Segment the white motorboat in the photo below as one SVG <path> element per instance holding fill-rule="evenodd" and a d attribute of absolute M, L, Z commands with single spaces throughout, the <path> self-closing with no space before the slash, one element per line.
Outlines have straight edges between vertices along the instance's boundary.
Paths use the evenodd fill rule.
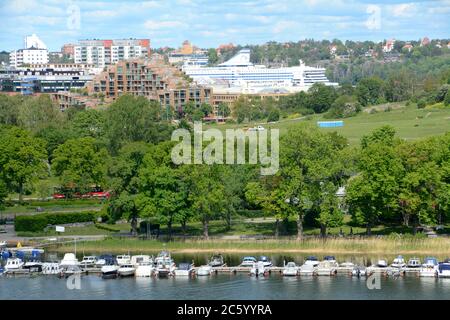
<path fill-rule="evenodd" d="M 212 274 L 213 270 L 213 268 L 212 267 L 208 265 L 203 265 L 205 266 L 201 266 L 197 269 L 197 273 L 196 271 L 197 276 L 210 276 Z"/>
<path fill-rule="evenodd" d="M 5 272 L 14 272 L 22 269 L 24 263 L 21 259 L 17 258 L 8 258 L 4 267 Z"/>
<path fill-rule="evenodd" d="M 403 256 L 399 255 L 393 261 L 391 265 L 391 267 L 400 269 L 401 268 L 405 268 L 406 266 L 405 260 L 404 260 Z"/>
<path fill-rule="evenodd" d="M 214 268 L 215 267 L 220 267 L 225 266 L 224 259 L 222 255 L 220 254 L 215 254 L 217 255 L 213 255 L 208 263 L 208 265 L 209 265 Z"/>
<path fill-rule="evenodd" d="M 243 267 L 253 267 L 253 264 L 257 262 L 256 258 L 255 257 L 247 256 L 248 257 L 244 257 L 242 261 L 240 266 Z"/>
<path fill-rule="evenodd" d="M 69 277 L 69 276 L 82 273 L 82 271 L 79 265 L 69 265 L 64 267 L 63 267 L 59 270 L 61 270 L 60 275 L 62 277 Z"/>
<path fill-rule="evenodd" d="M 182 276 L 189 277 L 190 276 L 194 273 L 194 269 L 192 264 L 190 263 L 180 263 L 178 267 L 177 267 L 174 272 L 176 277 L 177 276 L 179 277 Z"/>
<path fill-rule="evenodd" d="M 26 261 L 23 266 L 23 269 L 27 269 L 31 272 L 41 272 L 42 270 L 42 262 L 41 262 L 37 259 L 31 259 L 27 261 Z"/>
<path fill-rule="evenodd" d="M 375 266 L 380 268 L 384 268 L 388 267 L 388 264 L 386 260 L 382 259 L 378 260 L 376 265 Z"/>
<path fill-rule="evenodd" d="M 115 257 L 110 254 L 106 254 L 108 255 L 103 255 L 99 256 L 95 264 L 95 267 L 100 268 L 105 265 L 106 265 L 110 264 L 114 262 L 115 264 Z"/>
<path fill-rule="evenodd" d="M 95 266 L 96 266 L 97 260 L 98 258 L 95 256 L 84 256 L 81 262 L 80 261 L 80 266 L 83 268 L 91 268 Z"/>
<path fill-rule="evenodd" d="M 136 268 L 135 276 L 138 277 L 151 277 L 155 269 L 153 263 L 151 262 L 147 263 L 141 262 L 143 263 L 139 263 L 139 264 Z"/>
<path fill-rule="evenodd" d="M 264 267 L 271 267 L 273 265 L 271 260 L 266 256 L 260 256 L 258 260 L 258 263 L 261 262 L 263 263 Z"/>
<path fill-rule="evenodd" d="M 299 274 L 299 275 L 304 276 L 310 276 L 315 275 L 315 274 L 317 267 L 312 264 L 307 264 L 306 262 L 300 267 Z"/>
<path fill-rule="evenodd" d="M 153 259 L 148 255 L 133 255 L 131 258 L 131 264 L 136 267 L 142 264 L 146 265 L 150 263 L 153 263 Z"/>
<path fill-rule="evenodd" d="M 173 275 L 176 268 L 176 266 L 173 260 L 170 255 L 170 253 L 166 251 L 162 251 L 156 258 L 155 260 L 156 264 L 156 274 L 160 277 L 165 277 Z"/>
<path fill-rule="evenodd" d="M 253 265 L 250 271 L 250 275 L 255 276 L 263 276 L 268 274 L 269 272 L 269 271 L 265 265 L 264 261 L 259 261 Z"/>
<path fill-rule="evenodd" d="M 105 263 L 101 268 L 102 277 L 105 278 L 116 278 L 118 275 L 119 265 L 118 265 L 116 260 L 114 258 L 112 259 L 107 259 Z"/>
<path fill-rule="evenodd" d="M 352 275 L 358 277 L 363 277 L 367 275 L 367 271 L 365 267 L 363 266 L 355 266 L 352 271 Z"/>
<path fill-rule="evenodd" d="M 343 262 L 345 263 L 341 263 L 340 266 L 340 267 L 347 268 L 354 268 L 355 266 L 355 264 L 351 262 Z"/>
<path fill-rule="evenodd" d="M 59 263 L 52 263 L 46 262 L 42 264 L 42 274 L 47 275 L 56 275 L 60 274 L 62 270 L 61 269 Z"/>
<path fill-rule="evenodd" d="M 294 263 L 296 262 L 288 262 L 285 266 L 282 271 L 283 276 L 297 276 L 299 271 L 299 267 Z"/>
<path fill-rule="evenodd" d="M 439 263 L 438 268 L 438 277 L 441 278 L 450 278 L 450 260 L 449 258 Z"/>
<path fill-rule="evenodd" d="M 318 266 L 317 267 L 316 274 L 319 276 L 328 276 L 333 275 L 337 273 L 337 269 L 338 265 L 336 261 L 337 260 L 325 260 L 321 262 L 320 262 Z"/>
<path fill-rule="evenodd" d="M 0 241 L 0 248 L 3 248 L 7 246 L 7 245 L 6 241 Z"/>
<path fill-rule="evenodd" d="M 117 262 L 119 266 L 124 265 L 132 264 L 131 263 L 131 259 L 130 255 L 118 255 L 116 258 Z"/>
<path fill-rule="evenodd" d="M 304 263 L 304 265 L 313 265 L 311 266 L 316 267 L 320 264 L 319 263 L 318 259 L 314 256 L 310 256 L 308 257 L 307 257 Z"/>
<path fill-rule="evenodd" d="M 438 265 L 439 265 L 436 258 L 434 257 L 426 257 L 420 269 L 419 274 L 420 277 L 437 277 L 438 275 Z"/>
<path fill-rule="evenodd" d="M 79 266 L 80 263 L 79 262 L 74 253 L 66 253 L 60 263 L 60 266 L 63 268 L 71 266 Z"/>
<path fill-rule="evenodd" d="M 334 256 L 325 256 L 323 260 L 324 261 L 326 261 L 330 263 L 335 264 L 338 266 L 336 259 Z"/>
<path fill-rule="evenodd" d="M 119 276 L 124 277 L 130 276 L 134 276 L 135 274 L 136 268 L 131 264 L 124 264 L 120 266 L 117 272 Z"/>
<path fill-rule="evenodd" d="M 420 268 L 421 266 L 421 262 L 419 258 L 417 258 L 413 257 L 415 258 L 411 258 L 408 260 L 407 267 L 410 268 Z"/>

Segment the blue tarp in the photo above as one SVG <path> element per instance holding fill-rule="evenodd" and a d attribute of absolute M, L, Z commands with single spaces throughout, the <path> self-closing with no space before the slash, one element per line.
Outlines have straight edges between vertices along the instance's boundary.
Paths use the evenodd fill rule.
<path fill-rule="evenodd" d="M 342 121 L 318 121 L 317 123 L 318 127 L 325 128 L 340 127 L 344 126 L 344 122 Z"/>

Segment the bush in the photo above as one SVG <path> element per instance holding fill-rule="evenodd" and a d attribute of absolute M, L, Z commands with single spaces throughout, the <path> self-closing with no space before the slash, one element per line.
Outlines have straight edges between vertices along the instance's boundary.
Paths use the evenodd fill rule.
<path fill-rule="evenodd" d="M 15 220 L 15 228 L 16 232 L 22 231 L 29 232 L 36 232 L 43 231 L 47 225 L 58 225 L 75 223 L 84 222 L 92 222 L 96 220 L 97 214 L 96 212 L 75 212 L 73 213 L 49 213 L 34 215 L 18 216 Z"/>
<path fill-rule="evenodd" d="M 277 110 L 272 110 L 269 114 L 267 120 L 267 122 L 272 122 L 279 121 L 280 117 L 280 112 Z"/>
<path fill-rule="evenodd" d="M 420 109 L 421 109 L 425 108 L 426 104 L 426 101 L 424 99 L 420 99 L 417 103 L 417 107 Z"/>

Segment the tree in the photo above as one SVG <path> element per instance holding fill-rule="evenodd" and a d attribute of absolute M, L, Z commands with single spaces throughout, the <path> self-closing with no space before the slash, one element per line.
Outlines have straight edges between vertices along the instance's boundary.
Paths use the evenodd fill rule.
<path fill-rule="evenodd" d="M 39 131 L 44 128 L 51 126 L 57 127 L 62 126 L 65 120 L 63 114 L 52 101 L 49 95 L 44 94 L 39 96 L 28 99 L 25 99 L 19 107 L 19 114 L 18 119 L 21 126 L 34 133 Z"/>
<path fill-rule="evenodd" d="M 0 172 L 1 178 L 7 185 L 10 191 L 16 190 L 19 194 L 19 201 L 22 202 L 24 189 L 25 184 L 30 183 L 47 174 L 47 166 L 46 164 L 47 156 L 45 148 L 45 142 L 41 139 L 32 137 L 29 132 L 17 127 L 13 127 L 9 129 L 0 130 L 0 150 L 3 150 L 0 154 Z"/>
<path fill-rule="evenodd" d="M 218 57 L 216 49 L 212 48 L 209 48 L 211 49 L 208 49 L 208 61 L 210 65 L 216 64 L 218 61 Z"/>
<path fill-rule="evenodd" d="M 321 237 L 325 238 L 327 234 L 327 227 L 337 227 L 342 225 L 343 219 L 343 215 L 342 211 L 338 207 L 338 199 L 336 195 L 337 187 L 332 183 L 328 182 L 322 184 L 320 189 L 321 195 L 321 200 L 319 206 L 319 214 L 316 220 L 320 225 L 320 229 Z"/>
<path fill-rule="evenodd" d="M 5 94 L 0 94 L 0 124 L 13 125 L 17 125 L 19 116 L 19 106 L 23 103 L 24 97 L 19 95 L 17 96 L 9 96 Z"/>
<path fill-rule="evenodd" d="M 382 79 L 374 77 L 369 78 L 365 78 L 359 81 L 356 87 L 356 94 L 358 101 L 362 106 L 366 106 L 376 104 L 381 102 L 384 95 L 383 91 L 384 83 Z"/>
<path fill-rule="evenodd" d="M 146 98 L 141 96 L 137 97 L 130 95 L 123 95 L 116 100 L 106 111 L 105 129 L 105 133 L 111 152 L 116 153 L 125 142 L 142 141 L 153 143 L 157 143 L 161 141 L 169 139 L 171 132 L 171 127 L 165 123 L 159 122 L 160 118 L 159 114 L 160 110 L 160 106 L 158 102 L 151 101 Z"/>
<path fill-rule="evenodd" d="M 353 97 L 345 95 L 342 95 L 334 101 L 330 109 L 326 115 L 326 117 L 331 118 L 345 118 L 350 117 L 356 115 L 360 111 L 360 107 Z"/>
<path fill-rule="evenodd" d="M 54 156 L 52 165 L 52 169 L 55 175 L 60 178 L 61 184 L 73 190 L 77 189 L 81 192 L 89 191 L 92 185 L 101 185 L 105 180 L 105 174 L 106 172 L 105 163 L 109 157 L 105 149 L 100 149 L 96 148 L 94 138 L 80 138 L 78 139 L 70 139 L 58 147 L 54 152 Z"/>
<path fill-rule="evenodd" d="M 104 111 L 100 111 L 92 109 L 81 111 L 76 113 L 74 117 L 71 121 L 71 128 L 74 137 L 91 137 L 97 139 L 103 138 L 105 133 L 105 115 Z"/>
<path fill-rule="evenodd" d="M 309 104 L 310 108 L 314 110 L 314 112 L 319 113 L 323 113 L 329 109 L 336 98 L 336 93 L 334 87 L 323 85 L 325 84 L 315 83 L 308 91 L 309 95 Z"/>

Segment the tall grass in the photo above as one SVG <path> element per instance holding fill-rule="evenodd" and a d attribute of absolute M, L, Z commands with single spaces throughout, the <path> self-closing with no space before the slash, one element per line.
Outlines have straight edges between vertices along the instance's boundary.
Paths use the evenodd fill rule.
<path fill-rule="evenodd" d="M 83 242 L 78 244 L 78 248 L 92 252 L 113 252 L 117 253 L 130 251 L 149 252 L 153 252 L 164 249 L 179 252 L 193 253 L 198 252 L 214 252 L 216 251 L 234 253 L 247 252 L 270 252 L 275 253 L 300 252 L 321 253 L 326 252 L 340 254 L 413 254 L 450 255 L 450 238 L 436 238 L 432 239 L 416 237 L 397 238 L 391 237 L 387 238 L 353 239 L 309 239 L 301 241 L 292 240 L 192 240 L 163 242 L 155 240 L 111 239 L 89 242 Z M 58 251 L 68 251 L 73 245 L 64 245 L 55 249 Z"/>

